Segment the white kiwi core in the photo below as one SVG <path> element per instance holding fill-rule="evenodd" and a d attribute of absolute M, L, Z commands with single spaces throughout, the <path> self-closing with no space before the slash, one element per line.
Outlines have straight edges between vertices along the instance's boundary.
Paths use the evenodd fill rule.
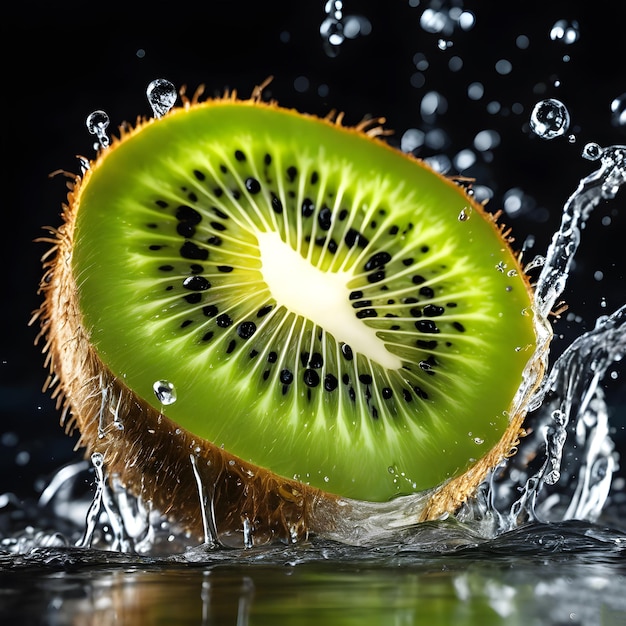
<path fill-rule="evenodd" d="M 284 242 L 277 232 L 257 232 L 257 237 L 262 265 L 263 278 L 276 302 L 296 314 L 307 318 L 333 336 L 337 341 L 347 343 L 352 350 L 390 370 L 400 369 L 402 363 L 401 359 L 389 351 L 381 338 L 377 336 L 376 330 L 357 318 L 349 300 L 350 289 L 347 284 L 353 277 L 351 272 L 325 272 L 314 266 L 289 245 Z"/>

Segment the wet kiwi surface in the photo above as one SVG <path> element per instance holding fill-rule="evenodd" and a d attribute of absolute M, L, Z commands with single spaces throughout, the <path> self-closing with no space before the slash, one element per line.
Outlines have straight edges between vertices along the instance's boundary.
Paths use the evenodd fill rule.
<path fill-rule="evenodd" d="M 535 344 L 529 285 L 499 224 L 461 185 L 432 171 L 423 163 L 387 146 L 376 124 L 347 128 L 337 119 L 320 119 L 260 101 L 228 97 L 200 102 L 196 100 L 122 132 L 74 182 L 42 283 L 45 301 L 41 314 L 54 381 L 69 413 L 68 428 L 77 422 L 87 451 L 101 451 L 111 471 L 148 500 L 197 529 L 201 504 L 211 500 L 215 525 L 237 530 L 245 518 L 268 536 L 286 526 L 291 539 L 310 530 L 315 503 L 347 498 L 375 503 L 468 480 L 450 501 L 454 507 L 515 444 L 521 424 L 509 411 Z"/>

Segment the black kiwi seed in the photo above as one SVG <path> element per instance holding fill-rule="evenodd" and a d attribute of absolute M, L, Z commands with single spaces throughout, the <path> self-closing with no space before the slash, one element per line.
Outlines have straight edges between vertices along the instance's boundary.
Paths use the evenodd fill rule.
<path fill-rule="evenodd" d="M 314 214 L 315 208 L 314 204 L 310 198 L 305 198 L 302 203 L 301 210 L 303 217 L 309 217 Z"/>
<path fill-rule="evenodd" d="M 338 381 L 336 377 L 332 374 L 327 374 L 324 378 L 324 389 L 329 392 L 337 389 L 338 385 Z"/>
<path fill-rule="evenodd" d="M 321 229 L 326 231 L 330 229 L 332 223 L 331 218 L 332 220 L 332 215 L 331 211 L 328 207 L 324 206 L 320 211 L 318 215 L 318 223 Z"/>
<path fill-rule="evenodd" d="M 261 186 L 258 180 L 252 177 L 248 177 L 245 182 L 245 185 L 248 192 L 252 194 L 256 194 L 260 192 Z"/>
<path fill-rule="evenodd" d="M 292 183 L 294 182 L 298 174 L 298 169 L 294 166 L 289 166 L 286 171 L 288 181 Z"/>
<path fill-rule="evenodd" d="M 283 206 L 281 201 L 279 197 L 277 196 L 272 192 L 271 197 L 271 206 L 273 210 L 276 214 L 282 214 L 283 210 Z"/>
<path fill-rule="evenodd" d="M 387 252 L 378 252 L 371 256 L 367 261 L 364 266 L 364 271 L 368 272 L 372 270 L 383 266 L 391 260 L 391 255 Z"/>
<path fill-rule="evenodd" d="M 226 328 L 232 325 L 233 321 L 229 315 L 224 313 L 217 316 L 216 321 L 217 325 L 222 328 Z"/>
<path fill-rule="evenodd" d="M 209 251 L 205 248 L 200 247 L 192 241 L 185 241 L 185 243 L 181 246 L 179 251 L 181 256 L 184 258 L 194 260 L 207 260 L 209 257 Z"/>
<path fill-rule="evenodd" d="M 345 359 L 349 361 L 353 359 L 353 352 L 351 348 L 348 344 L 342 344 L 341 349 L 342 353 Z"/>
<path fill-rule="evenodd" d="M 202 219 L 201 215 L 198 211 L 191 207 L 187 205 L 180 205 L 176 210 L 175 216 L 179 221 L 183 221 L 188 223 L 192 225 L 196 225 L 200 223 Z"/>
<path fill-rule="evenodd" d="M 256 331 L 256 326 L 253 322 L 249 321 L 244 321 L 238 325 L 237 330 L 237 334 L 243 339 L 249 339 Z"/>
<path fill-rule="evenodd" d="M 204 291 L 210 288 L 211 286 L 210 282 L 202 276 L 197 275 L 193 275 L 184 279 L 183 283 L 183 287 L 190 290 L 197 291 Z"/>
<path fill-rule="evenodd" d="M 293 374 L 290 370 L 286 369 L 282 369 L 280 373 L 280 382 L 284 384 L 284 385 L 288 385 L 292 383 L 293 381 Z"/>
<path fill-rule="evenodd" d="M 218 313 L 218 307 L 215 305 L 207 305 L 202 308 L 202 310 L 203 314 L 207 317 L 213 317 L 217 315 Z"/>
<path fill-rule="evenodd" d="M 310 387 L 315 387 L 319 384 L 320 380 L 319 375 L 315 370 L 311 369 L 306 369 L 303 376 L 303 380 L 306 385 Z"/>

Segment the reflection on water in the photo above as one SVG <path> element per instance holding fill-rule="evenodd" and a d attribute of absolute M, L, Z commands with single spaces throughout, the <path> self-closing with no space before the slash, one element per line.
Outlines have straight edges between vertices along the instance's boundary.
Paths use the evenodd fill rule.
<path fill-rule="evenodd" d="M 626 534 L 579 522 L 548 525 L 537 524 L 504 534 L 494 540 L 468 542 L 472 533 L 454 521 L 426 524 L 398 542 L 388 542 L 366 549 L 319 541 L 296 546 L 236 550 L 196 548 L 166 560 L 73 548 L 43 548 L 18 558 L 0 557 L 0 582 L 5 615 L 29 623 L 105 626 L 111 624 L 232 624 L 237 626 L 286 624 L 387 625 L 491 624 L 524 625 L 541 624 L 618 625 L 626 616 L 624 556 L 626 552 Z"/>

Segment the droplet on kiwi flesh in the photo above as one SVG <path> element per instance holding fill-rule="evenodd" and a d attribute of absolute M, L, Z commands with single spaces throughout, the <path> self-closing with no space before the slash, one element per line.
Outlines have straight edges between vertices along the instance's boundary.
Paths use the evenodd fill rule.
<path fill-rule="evenodd" d="M 185 431 L 253 465 L 342 496 L 374 502 L 433 488 L 464 472 L 498 445 L 509 426 L 508 411 L 535 341 L 531 317 L 522 314 L 530 305 L 528 288 L 518 263 L 494 221 L 458 186 L 362 132 L 257 102 L 256 106 L 227 99 L 176 109 L 105 151 L 77 190 L 72 264 L 82 322 L 99 359 L 125 387 Z M 168 381 L 176 390 L 176 401 L 164 406 L 154 394 L 154 381 Z M 519 270 L 513 277 L 493 270 L 499 261 Z M 458 215 L 472 206 L 473 220 L 459 221 Z"/>

